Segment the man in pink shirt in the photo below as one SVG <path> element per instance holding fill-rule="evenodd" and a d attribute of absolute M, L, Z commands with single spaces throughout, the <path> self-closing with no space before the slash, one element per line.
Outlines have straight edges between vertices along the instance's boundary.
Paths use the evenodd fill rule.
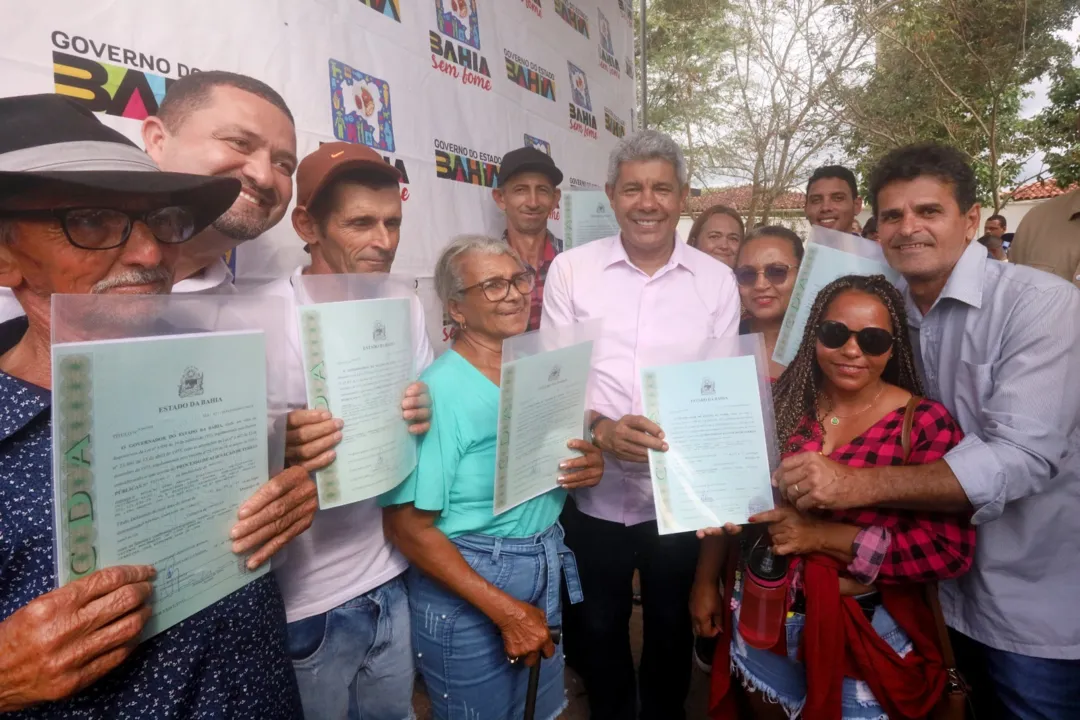
<path fill-rule="evenodd" d="M 688 603 L 699 545 L 693 533 L 659 536 L 645 449 L 667 450 L 661 429 L 641 415 L 640 370 L 644 365 L 684 360 L 703 339 L 737 335 L 740 303 L 731 269 L 679 240 L 675 230 L 689 189 L 685 159 L 674 140 L 657 131 L 644 131 L 624 138 L 611 154 L 606 189 L 622 232 L 558 255 L 549 270 L 543 302 L 543 328 L 599 318 L 603 321 L 603 336 L 594 350 L 595 380 L 588 403 L 591 440 L 605 452 L 606 470 L 599 486 L 576 493 L 563 515 L 567 543 L 576 554 L 585 598 L 569 620 L 567 658 L 583 675 L 594 720 L 679 720 L 685 717 L 683 706 L 690 682 L 692 634 Z M 633 572 L 639 571 L 643 606 L 644 638 L 638 694 L 629 640 Z M 640 715 L 635 704 L 640 694 Z"/>

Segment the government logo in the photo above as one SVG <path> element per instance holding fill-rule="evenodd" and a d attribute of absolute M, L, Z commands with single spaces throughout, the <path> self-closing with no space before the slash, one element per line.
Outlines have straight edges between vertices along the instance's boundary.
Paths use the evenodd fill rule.
<path fill-rule="evenodd" d="M 619 64 L 615 55 L 610 24 L 602 11 L 598 10 L 600 34 L 599 55 L 600 67 L 614 77 L 621 78 Z"/>
<path fill-rule="evenodd" d="M 555 101 L 555 79 L 553 74 L 535 63 L 507 49 L 504 52 L 507 76 L 509 80 L 521 87 L 548 100 Z"/>
<path fill-rule="evenodd" d="M 395 152 L 390 87 L 387 82 L 358 70 L 334 59 L 329 59 L 329 70 L 334 133 L 337 139 L 347 142 L 361 144 L 387 152 Z"/>
<path fill-rule="evenodd" d="M 578 8 L 569 0 L 554 0 L 554 7 L 555 11 L 568 25 L 586 38 L 590 38 L 588 16 Z"/>
<path fill-rule="evenodd" d="M 203 381 L 203 373 L 198 369 L 194 367 L 187 367 L 182 374 L 178 394 L 180 398 L 184 398 L 198 396 L 204 394 Z"/>
<path fill-rule="evenodd" d="M 539 18 L 543 18 L 543 12 L 541 2 L 541 0 L 521 0 L 524 7 L 534 13 Z"/>
<path fill-rule="evenodd" d="M 592 112 L 592 108 L 588 85 L 587 77 L 583 71 L 571 62 L 568 61 L 569 75 L 572 97 L 569 107 L 570 128 L 588 138 L 597 139 L 597 120 Z"/>
<path fill-rule="evenodd" d="M 436 139 L 434 143 L 437 178 L 492 188 L 496 187 L 501 156 L 494 155 L 474 150 L 470 148 Z"/>
<path fill-rule="evenodd" d="M 616 115 L 609 108 L 605 107 L 605 130 L 617 138 L 621 138 L 625 136 L 626 132 L 626 123 Z"/>
<path fill-rule="evenodd" d="M 54 91 L 81 103 L 92 111 L 140 121 L 156 113 L 168 89 L 177 78 L 199 70 L 155 54 L 123 47 L 60 31 L 54 31 L 51 36 L 53 48 Z"/>
<path fill-rule="evenodd" d="M 549 142 L 525 133 L 524 138 L 524 145 L 527 147 L 531 147 L 547 154 L 551 156 L 551 146 Z"/>
<path fill-rule="evenodd" d="M 360 4 L 370 8 L 396 21 L 401 22 L 400 7 L 400 0 L 359 0 Z"/>
<path fill-rule="evenodd" d="M 479 22 L 475 0 L 435 0 L 437 31 L 429 31 L 432 68 L 441 72 L 445 75 L 460 80 L 462 84 L 476 86 L 488 91 L 492 90 L 491 75 L 487 59 L 481 53 Z"/>

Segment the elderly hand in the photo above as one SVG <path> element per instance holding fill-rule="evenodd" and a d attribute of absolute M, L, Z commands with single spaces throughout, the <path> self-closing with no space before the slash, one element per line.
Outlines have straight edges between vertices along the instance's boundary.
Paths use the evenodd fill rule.
<path fill-rule="evenodd" d="M 427 385 L 422 382 L 414 382 L 406 388 L 402 404 L 403 416 L 409 425 L 409 432 L 414 435 L 421 435 L 427 432 L 430 428 L 432 413 L 432 404 Z"/>
<path fill-rule="evenodd" d="M 597 444 L 601 449 L 612 454 L 620 460 L 643 463 L 648 462 L 647 450 L 668 451 L 668 445 L 663 440 L 664 434 L 660 427 L 645 417 L 636 415 L 627 415 L 616 421 L 605 418 L 596 424 L 594 433 Z"/>
<path fill-rule="evenodd" d="M 563 474 L 558 479 L 559 485 L 565 489 L 570 490 L 595 486 L 600 482 L 604 471 L 604 462 L 602 452 L 594 445 L 586 441 L 578 439 L 573 439 L 568 442 L 569 449 L 581 451 L 584 455 L 560 463 L 560 470 Z"/>
<path fill-rule="evenodd" d="M 290 467 L 271 479 L 240 507 L 238 514 L 239 522 L 234 525 L 230 533 L 233 553 L 240 554 L 259 548 L 247 561 L 246 566 L 252 570 L 259 567 L 291 540 L 309 528 L 318 508 L 317 487 L 303 467 Z"/>
<path fill-rule="evenodd" d="M 539 655 L 549 659 L 555 653 L 555 647 L 547 625 L 545 613 L 531 604 L 515 600 L 512 608 L 505 619 L 497 624 L 502 635 L 507 658 L 514 660 L 524 657 L 525 665 L 530 667 L 539 661 Z"/>
<path fill-rule="evenodd" d="M 773 482 L 780 490 L 781 494 L 799 510 L 803 512 L 820 509 L 837 510 L 875 505 L 874 500 L 868 494 L 870 483 L 862 482 L 856 477 L 857 471 L 829 459 L 817 453 L 807 452 L 785 458 L 773 476 Z"/>
<path fill-rule="evenodd" d="M 298 466 L 309 472 L 313 472 L 323 469 L 332 463 L 337 455 L 333 449 L 342 439 L 341 430 L 344 424 L 342 420 L 333 418 L 330 412 L 323 410 L 305 410 L 290 411 L 287 416 L 285 459 L 288 466 Z"/>
<path fill-rule="evenodd" d="M 742 530 L 742 526 L 731 523 L 727 523 L 721 527 L 708 527 L 697 530 L 696 534 L 699 540 L 709 536 L 738 535 Z"/>
<path fill-rule="evenodd" d="M 788 505 L 758 514 L 750 518 L 751 522 L 769 523 L 768 531 L 772 542 L 773 552 L 779 555 L 802 555 L 822 551 L 824 544 L 823 534 L 824 521 L 801 513 Z"/>
<path fill-rule="evenodd" d="M 66 698 L 87 687 L 124 661 L 136 648 L 143 628 L 151 613 L 146 603 L 151 594 L 154 569 L 148 566 L 116 566 L 100 570 L 38 597 L 0 622 L 0 713 L 22 709 L 39 703 Z"/>

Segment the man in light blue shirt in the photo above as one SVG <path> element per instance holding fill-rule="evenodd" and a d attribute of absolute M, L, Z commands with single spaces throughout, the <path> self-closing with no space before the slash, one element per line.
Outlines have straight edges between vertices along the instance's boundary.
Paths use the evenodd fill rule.
<path fill-rule="evenodd" d="M 976 562 L 970 574 L 941 586 L 942 605 L 965 676 L 977 687 L 972 697 L 987 708 L 978 717 L 1079 718 L 1080 708 L 1080 540 L 1080 291 L 1062 279 L 1033 269 L 988 260 L 986 248 L 973 240 L 980 229 L 975 176 L 964 155 L 952 148 L 930 144 L 897 149 L 885 156 L 870 176 L 870 191 L 879 225 L 880 243 L 890 264 L 905 276 L 908 320 L 927 396 L 943 402 L 965 430 L 966 438 L 941 461 L 926 466 L 852 469 L 810 453 L 787 459 L 775 476 L 782 492 L 801 509 L 830 509 L 880 505 L 947 512 L 971 512 L 978 529 Z"/>

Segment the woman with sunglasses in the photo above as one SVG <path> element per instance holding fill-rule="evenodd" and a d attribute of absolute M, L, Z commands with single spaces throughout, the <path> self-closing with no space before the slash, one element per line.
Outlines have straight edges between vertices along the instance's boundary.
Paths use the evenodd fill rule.
<path fill-rule="evenodd" d="M 740 334 L 763 333 L 770 366 L 770 377 L 776 379 L 785 369 L 771 359 L 790 299 L 804 250 L 802 240 L 795 232 L 780 226 L 767 226 L 752 231 L 740 246 L 735 261 L 734 272 L 743 306 L 747 314 L 740 325 Z"/>
<path fill-rule="evenodd" d="M 722 642 L 714 660 L 712 717 L 734 716 L 728 668 L 733 667 L 745 688 L 751 714 L 757 718 L 803 717 L 812 720 L 926 717 L 939 699 L 946 681 L 934 617 L 925 596 L 926 584 L 963 575 L 973 562 L 975 533 L 966 517 L 865 507 L 844 512 L 802 513 L 786 505 L 750 518 L 751 522 L 768 523 L 745 534 L 786 565 L 776 644 L 767 648 L 751 646 L 746 637 L 756 637 L 749 625 L 740 626 L 740 618 L 755 616 L 755 594 L 743 559 L 737 582 L 733 573 L 725 585 L 733 602 L 730 643 Z M 815 300 L 798 354 L 774 387 L 777 432 L 784 455 L 815 451 L 850 466 L 922 464 L 938 460 L 962 439 L 962 433 L 943 405 L 922 398 L 901 295 L 883 276 L 846 276 L 823 288 Z M 905 418 L 911 414 L 905 451 Z"/>
<path fill-rule="evenodd" d="M 555 718 L 565 705 L 564 660 L 548 629 L 561 624 L 560 581 L 565 573 L 572 601 L 580 600 L 576 566 L 557 521 L 569 489 L 596 486 L 604 472 L 601 451 L 584 440 L 570 438 L 558 488 L 495 516 L 493 508 L 502 342 L 526 330 L 535 276 L 504 241 L 468 235 L 452 242 L 436 263 L 436 290 L 457 330 L 452 348 L 439 357 L 422 375 L 433 401 L 431 427 L 420 442 L 416 469 L 404 483 L 382 497 L 386 535 L 411 562 L 407 577 L 415 658 L 429 694 L 435 718 L 485 718 L 507 720 L 522 718 L 530 667 L 543 657 L 535 717 Z"/>

